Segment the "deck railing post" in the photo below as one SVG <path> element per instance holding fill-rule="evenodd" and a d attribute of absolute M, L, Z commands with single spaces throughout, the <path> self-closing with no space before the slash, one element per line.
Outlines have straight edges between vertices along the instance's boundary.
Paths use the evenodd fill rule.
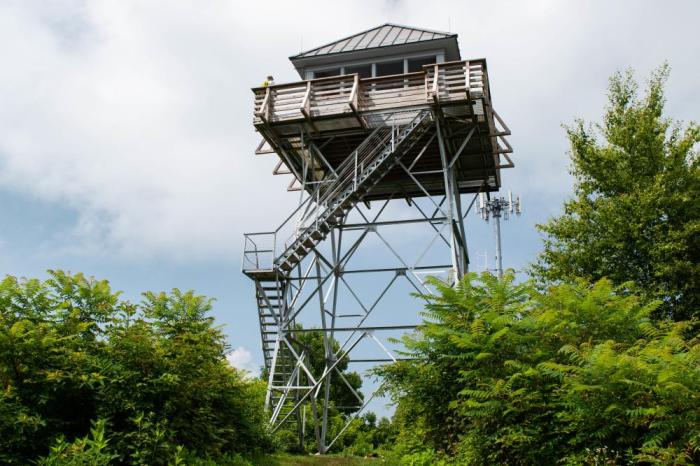
<path fill-rule="evenodd" d="M 468 99 L 471 93 L 471 78 L 470 65 L 469 61 L 465 61 L 464 63 L 465 67 L 465 86 Z"/>
<path fill-rule="evenodd" d="M 311 82 L 310 79 L 307 83 L 305 94 L 301 104 L 300 109 L 302 113 L 306 118 L 310 118 L 310 106 L 311 86 Z"/>
<path fill-rule="evenodd" d="M 428 74 L 428 70 L 424 68 L 423 67 L 424 79 L 424 89 L 425 97 L 426 101 L 428 101 L 429 95 Z"/>
<path fill-rule="evenodd" d="M 355 73 L 353 80 L 353 84 L 352 89 L 350 94 L 349 103 L 350 107 L 353 112 L 358 112 L 358 105 L 359 83 L 359 75 Z"/>
<path fill-rule="evenodd" d="M 265 95 L 260 108 L 258 115 L 264 122 L 268 122 L 270 113 L 269 110 L 270 105 L 271 93 L 270 86 L 265 88 Z"/>
<path fill-rule="evenodd" d="M 434 72 L 433 93 L 433 99 L 437 102 L 439 99 L 439 83 L 438 79 L 439 75 L 439 65 L 435 64 L 434 68 Z"/>

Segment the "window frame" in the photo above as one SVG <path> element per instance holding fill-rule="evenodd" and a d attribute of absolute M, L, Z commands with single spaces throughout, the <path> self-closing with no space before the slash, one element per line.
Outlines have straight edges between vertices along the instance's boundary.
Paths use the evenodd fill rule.
<path fill-rule="evenodd" d="M 315 67 L 309 67 L 304 69 L 304 74 L 307 79 L 317 79 L 316 72 L 323 72 L 340 68 L 340 75 L 346 74 L 346 68 L 358 66 L 369 65 L 372 67 L 372 77 L 377 77 L 377 64 L 389 62 L 397 62 L 402 60 L 404 65 L 403 70 L 404 74 L 408 72 L 408 59 L 417 59 L 435 57 L 435 63 L 444 63 L 446 50 L 442 49 L 421 51 L 393 57 L 389 56 L 349 61 L 345 63 L 341 63 L 322 65 Z"/>

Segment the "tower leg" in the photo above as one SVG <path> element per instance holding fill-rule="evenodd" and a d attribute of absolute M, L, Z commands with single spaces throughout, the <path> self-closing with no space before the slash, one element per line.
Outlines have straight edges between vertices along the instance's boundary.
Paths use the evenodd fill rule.
<path fill-rule="evenodd" d="M 468 263 L 468 259 L 462 214 L 461 211 L 461 202 L 459 194 L 459 189 L 456 185 L 456 177 L 454 173 L 454 169 L 450 164 L 447 152 L 440 115 L 434 115 L 436 125 L 440 155 L 442 166 L 445 194 L 447 201 L 447 214 L 450 230 L 453 271 L 453 283 L 457 283 L 464 275 L 467 271 Z"/>
<path fill-rule="evenodd" d="M 316 262 L 317 283 L 319 288 L 318 294 L 321 325 L 324 350 L 325 370 L 327 371 L 330 365 L 329 363 L 332 353 L 332 345 L 328 333 L 328 327 L 326 317 L 326 312 L 324 300 L 323 285 L 321 281 L 322 269 L 321 271 L 320 260 L 317 255 Z M 328 419 L 328 411 L 330 400 L 330 391 L 331 375 L 330 373 L 324 382 L 323 402 L 321 408 L 321 424 L 320 435 L 318 435 L 318 453 L 324 454 L 326 449 L 325 444 Z M 312 402 L 315 403 L 315 394 Z"/>

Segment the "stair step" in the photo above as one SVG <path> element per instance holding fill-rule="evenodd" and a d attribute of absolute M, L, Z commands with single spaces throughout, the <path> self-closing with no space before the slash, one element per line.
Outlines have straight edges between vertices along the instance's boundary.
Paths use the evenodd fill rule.
<path fill-rule="evenodd" d="M 280 264 L 280 268 L 285 271 L 288 271 L 292 269 L 293 267 L 292 265 L 286 262 L 282 262 L 284 263 Z"/>

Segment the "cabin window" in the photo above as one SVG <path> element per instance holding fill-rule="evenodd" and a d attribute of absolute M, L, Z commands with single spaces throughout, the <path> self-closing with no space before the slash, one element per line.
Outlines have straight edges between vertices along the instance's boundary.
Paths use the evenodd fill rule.
<path fill-rule="evenodd" d="M 408 72 L 413 72 L 422 71 L 424 65 L 435 64 L 436 62 L 436 56 L 430 56 L 428 57 L 424 57 L 408 59 Z"/>
<path fill-rule="evenodd" d="M 368 78 L 372 77 L 372 64 L 365 64 L 367 65 L 345 66 L 345 74 L 352 74 L 357 73 L 360 78 Z"/>
<path fill-rule="evenodd" d="M 377 76 L 383 76 L 400 74 L 404 74 L 404 64 L 402 59 L 398 61 L 386 62 L 376 64 L 376 72 Z"/>
<path fill-rule="evenodd" d="M 340 74 L 340 68 L 332 68 L 334 69 L 329 69 L 317 71 L 314 72 L 314 78 L 322 78 L 341 75 Z"/>

